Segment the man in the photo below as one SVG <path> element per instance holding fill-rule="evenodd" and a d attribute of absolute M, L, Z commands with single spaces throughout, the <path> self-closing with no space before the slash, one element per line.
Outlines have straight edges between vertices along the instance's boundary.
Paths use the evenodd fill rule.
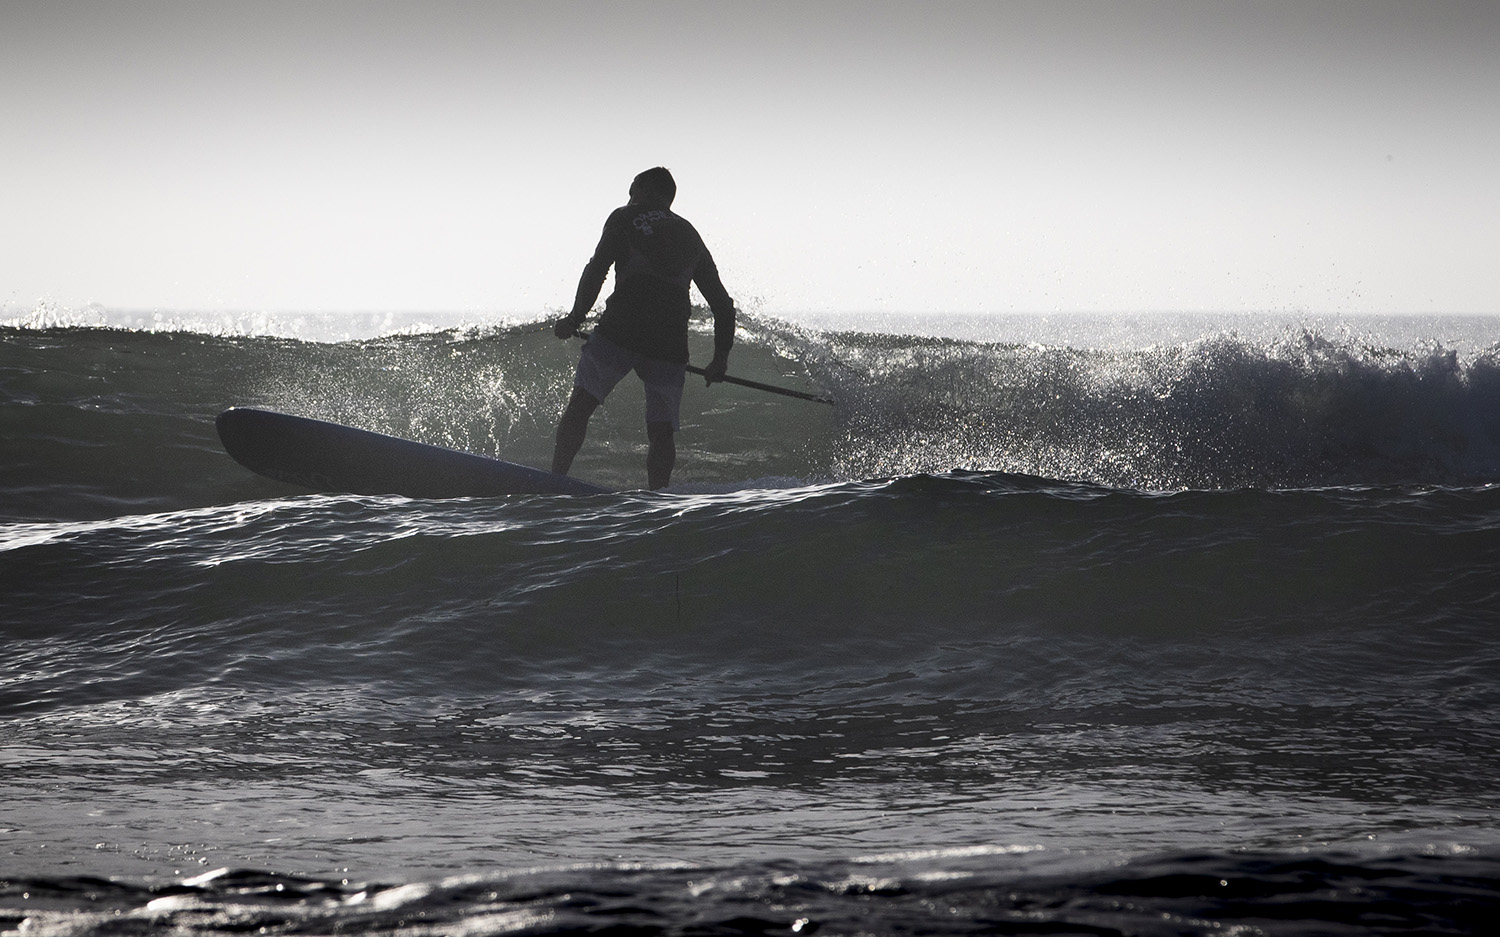
<path fill-rule="evenodd" d="M 655 491 L 667 486 L 675 461 L 675 435 L 688 360 L 689 286 L 695 282 L 714 315 L 714 358 L 704 370 L 708 385 L 723 379 L 735 328 L 735 306 L 724 288 L 711 255 L 691 223 L 669 210 L 677 189 L 669 170 L 658 166 L 636 175 L 629 191 L 630 203 L 610 213 L 595 252 L 582 273 L 571 314 L 555 323 L 555 334 L 561 338 L 574 337 L 596 300 L 611 265 L 615 267 L 615 287 L 594 330 L 582 350 L 571 395 L 557 428 L 552 472 L 566 474 L 584 441 L 590 416 L 626 373 L 634 370 L 645 384 L 649 487 Z"/>

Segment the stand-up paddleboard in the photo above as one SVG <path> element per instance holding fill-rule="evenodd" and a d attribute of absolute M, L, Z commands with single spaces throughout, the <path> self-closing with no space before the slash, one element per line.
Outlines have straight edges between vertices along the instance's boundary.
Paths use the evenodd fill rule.
<path fill-rule="evenodd" d="M 420 498 L 486 497 L 510 494 L 593 494 L 610 490 L 574 478 L 487 457 L 429 445 L 333 423 L 251 408 L 230 408 L 217 417 L 216 428 L 227 454 L 250 470 L 276 480 L 320 491 L 362 494 L 396 494 Z"/>

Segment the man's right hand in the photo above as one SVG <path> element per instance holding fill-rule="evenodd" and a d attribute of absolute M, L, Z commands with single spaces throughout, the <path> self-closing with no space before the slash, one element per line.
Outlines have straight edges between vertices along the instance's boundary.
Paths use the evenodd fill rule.
<path fill-rule="evenodd" d="M 571 316 L 567 316 L 558 320 L 554 327 L 554 332 L 557 338 L 566 339 L 576 336 L 580 322 Z"/>

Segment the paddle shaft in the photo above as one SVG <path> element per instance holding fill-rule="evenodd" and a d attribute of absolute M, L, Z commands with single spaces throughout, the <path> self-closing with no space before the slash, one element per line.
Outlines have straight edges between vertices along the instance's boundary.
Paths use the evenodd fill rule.
<path fill-rule="evenodd" d="M 822 396 L 787 388 L 767 384 L 726 374 L 721 378 L 723 382 L 804 400 L 834 405 L 835 401 L 831 397 Z M 686 370 L 692 373 L 702 376 L 706 376 L 705 369 L 687 363 Z M 590 334 L 583 330 L 576 330 L 574 334 L 586 340 Z"/>

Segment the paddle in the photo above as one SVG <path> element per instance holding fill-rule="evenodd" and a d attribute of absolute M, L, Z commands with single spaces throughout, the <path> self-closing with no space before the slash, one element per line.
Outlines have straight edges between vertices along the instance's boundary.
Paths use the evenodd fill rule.
<path fill-rule="evenodd" d="M 726 383 L 730 383 L 750 388 L 800 399 L 832 405 L 836 403 L 832 398 L 736 377 L 727 374 L 720 379 Z M 689 364 L 685 369 L 694 374 L 705 375 L 705 369 Z M 583 330 L 576 330 L 575 335 L 586 340 L 590 334 Z"/>

